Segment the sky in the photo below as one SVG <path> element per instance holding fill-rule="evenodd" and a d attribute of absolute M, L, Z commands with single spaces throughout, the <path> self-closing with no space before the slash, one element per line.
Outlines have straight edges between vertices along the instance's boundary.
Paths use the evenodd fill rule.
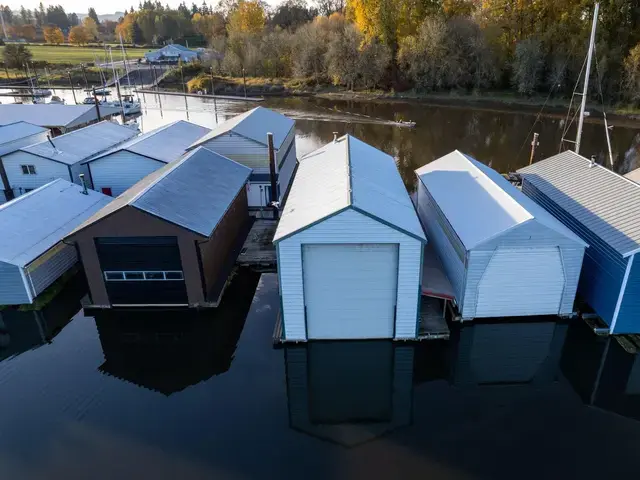
<path fill-rule="evenodd" d="M 118 11 L 122 12 L 126 8 L 128 11 L 132 6 L 136 8 L 140 0 L 110 0 L 106 2 L 98 0 L 56 0 L 52 1 L 43 1 L 45 8 L 49 5 L 62 5 L 67 13 L 86 13 L 89 7 L 93 6 L 99 15 L 106 14 L 112 14 Z M 15 11 L 19 10 L 21 5 L 29 9 L 33 9 L 38 7 L 40 0 L 0 0 L 0 4 L 8 5 L 11 9 Z M 177 7 L 181 2 L 181 0 L 160 0 L 163 5 L 168 4 L 172 7 Z M 271 6 L 279 4 L 282 0 L 266 0 Z M 207 0 L 207 4 L 217 4 L 218 0 Z M 194 0 L 185 0 L 185 3 L 190 6 Z M 195 4 L 201 4 L 203 0 L 195 0 Z"/>

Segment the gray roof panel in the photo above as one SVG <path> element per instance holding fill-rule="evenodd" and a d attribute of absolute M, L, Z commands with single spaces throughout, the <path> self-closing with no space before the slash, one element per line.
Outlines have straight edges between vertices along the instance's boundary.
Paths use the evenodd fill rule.
<path fill-rule="evenodd" d="M 166 163 L 168 163 L 179 158 L 194 141 L 211 131 L 209 128 L 203 127 L 183 120 L 179 120 L 136 137 L 94 157 L 85 163 L 89 163 L 117 152 L 125 150 Z"/>
<path fill-rule="evenodd" d="M 21 121 L 10 124 L 0 126 L 0 145 L 41 133 L 47 132 L 46 128 L 36 125 Z"/>
<path fill-rule="evenodd" d="M 524 178 L 564 210 L 624 257 L 631 255 L 640 249 L 640 185 L 630 180 L 571 151 L 566 151 L 519 170 Z"/>
<path fill-rule="evenodd" d="M 95 106 L 89 105 L 29 104 L 0 104 L 0 124 L 5 125 L 21 121 L 44 127 L 61 127 L 70 128 L 74 126 L 92 121 L 97 118 L 97 112 L 95 112 Z M 105 116 L 119 113 L 119 109 L 115 107 L 99 106 L 101 115 Z"/>
<path fill-rule="evenodd" d="M 29 153 L 69 165 L 73 165 L 88 159 L 109 149 L 137 135 L 137 130 L 109 121 L 103 121 L 54 138 L 50 141 L 46 140 L 36 144 L 21 148 L 20 151 Z"/>
<path fill-rule="evenodd" d="M 89 189 L 87 196 L 82 193 L 82 187 L 61 179 L 57 179 L 50 183 L 0 206 L 0 223 L 2 227 L 2 235 L 0 235 L 0 260 L 14 265 L 25 266 L 62 240 L 67 234 L 88 218 L 110 202 L 112 198 Z"/>
<path fill-rule="evenodd" d="M 274 147 L 277 151 L 281 147 L 290 131 L 295 126 L 295 121 L 285 116 L 267 108 L 257 107 L 248 111 L 236 116 L 217 126 L 209 133 L 194 143 L 190 148 L 194 148 L 204 143 L 220 136 L 231 132 L 257 142 L 263 145 L 267 146 L 267 132 L 273 133 L 274 137 Z"/>
<path fill-rule="evenodd" d="M 246 183 L 251 173 L 251 169 L 204 148 L 198 148 L 176 161 L 170 163 L 152 173 L 126 191 L 76 229 L 73 234 L 104 218 L 126 206 L 130 206 L 204 236 L 209 237 L 225 214 L 228 208 Z"/>

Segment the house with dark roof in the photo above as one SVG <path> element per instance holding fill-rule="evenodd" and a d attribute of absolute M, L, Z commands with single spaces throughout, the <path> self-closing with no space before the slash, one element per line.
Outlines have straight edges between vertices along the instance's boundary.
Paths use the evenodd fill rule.
<path fill-rule="evenodd" d="M 199 148 L 153 172 L 121 195 L 78 227 L 65 240 L 77 245 L 88 281 L 93 306 L 99 308 L 123 306 L 163 306 L 204 307 L 217 306 L 246 234 L 249 220 L 245 186 L 251 172 L 249 168 L 203 148 Z"/>

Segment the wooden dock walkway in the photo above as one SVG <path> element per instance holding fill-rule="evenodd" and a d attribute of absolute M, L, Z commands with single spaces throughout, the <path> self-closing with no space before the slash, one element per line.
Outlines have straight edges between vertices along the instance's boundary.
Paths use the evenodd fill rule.
<path fill-rule="evenodd" d="M 276 249 L 272 242 L 278 223 L 276 220 L 264 219 L 256 219 L 249 233 L 236 262 L 237 265 L 251 268 L 262 273 L 275 273 L 277 270 L 277 262 Z"/>

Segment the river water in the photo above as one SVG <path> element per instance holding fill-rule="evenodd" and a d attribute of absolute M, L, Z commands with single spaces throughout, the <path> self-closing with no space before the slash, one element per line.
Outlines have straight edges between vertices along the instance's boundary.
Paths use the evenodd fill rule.
<path fill-rule="evenodd" d="M 594 336 L 582 322 L 557 323 L 552 317 L 454 326 L 448 342 L 398 343 L 385 342 L 320 342 L 274 349 L 271 341 L 279 303 L 276 274 L 238 273 L 218 309 L 197 314 L 178 311 L 115 312 L 84 316 L 79 305 L 87 286 L 77 278 L 41 313 L 0 310 L 0 479 L 118 479 L 389 478 L 449 479 L 636 478 L 640 469 L 640 357 L 632 345 Z M 529 115 L 453 109 L 412 104 L 352 105 L 296 99 L 271 99 L 263 104 L 298 118 L 299 151 L 305 153 L 330 140 L 333 132 L 349 132 L 396 156 L 408 186 L 413 182 L 413 169 L 457 147 L 506 172 L 529 161 L 519 148 L 535 117 Z M 183 97 L 146 98 L 146 113 L 138 120 L 144 131 L 186 117 Z M 212 105 L 189 98 L 189 120 L 209 126 L 216 124 Z M 544 119 L 541 128 L 541 151 L 554 153 L 558 138 L 556 119 Z M 238 102 L 218 102 L 220 121 L 253 105 Z M 595 125 L 588 124 L 584 149 L 603 150 Z M 624 150 L 634 134 L 632 129 L 615 128 L 614 145 Z M 383 124 L 398 114 L 419 122 L 414 130 Z M 343 111 L 374 115 L 381 121 L 325 110 L 333 106 Z"/>

